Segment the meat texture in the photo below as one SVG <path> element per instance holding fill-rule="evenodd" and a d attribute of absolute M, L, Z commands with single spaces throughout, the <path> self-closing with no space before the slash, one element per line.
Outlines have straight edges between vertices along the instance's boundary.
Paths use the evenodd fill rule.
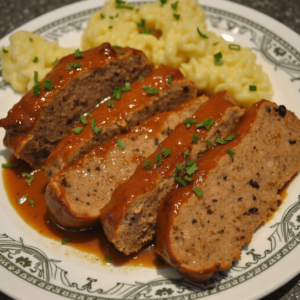
<path fill-rule="evenodd" d="M 146 243 L 152 240 L 155 233 L 157 211 L 158 207 L 165 196 L 174 186 L 176 175 L 178 170 L 185 167 L 187 163 L 194 160 L 200 155 L 207 151 L 211 146 L 209 141 L 214 140 L 218 137 L 223 138 L 233 129 L 243 114 L 243 110 L 234 105 L 228 92 L 224 91 L 216 94 L 200 107 L 195 114 L 176 127 L 176 129 L 159 145 L 158 149 L 145 160 L 144 163 L 138 166 L 135 172 L 128 181 L 118 186 L 113 193 L 111 200 L 102 210 L 100 218 L 105 233 L 109 240 L 114 243 L 117 249 L 127 255 L 138 250 Z"/>
<path fill-rule="evenodd" d="M 132 127 L 128 134 L 120 135 L 115 137 L 109 142 L 99 147 L 95 147 L 83 157 L 79 159 L 73 164 L 52 176 L 46 190 L 46 200 L 48 210 L 56 222 L 61 226 L 68 228 L 83 228 L 90 227 L 98 223 L 101 209 L 109 202 L 113 190 L 121 183 L 127 180 L 133 173 L 138 165 L 148 156 L 157 149 L 159 143 L 164 140 L 177 125 L 193 114 L 202 104 L 209 99 L 205 96 L 186 101 L 173 111 L 159 114 L 152 117 L 142 125 Z M 123 143 L 124 147 L 118 147 L 118 139 Z"/>
<path fill-rule="evenodd" d="M 187 100 L 196 97 L 197 91 L 194 83 L 185 79 L 179 69 L 174 68 L 161 65 L 150 73 L 147 77 L 135 82 L 130 86 L 128 85 L 124 87 L 124 92 L 117 90 L 111 98 L 120 100 L 112 100 L 114 107 L 111 107 L 111 102 L 105 102 L 91 112 L 92 117 L 86 117 L 89 124 L 85 125 L 79 123 L 74 125 L 74 127 L 82 127 L 83 129 L 79 134 L 75 133 L 71 130 L 67 136 L 58 144 L 47 160 L 46 169 L 48 175 L 51 176 L 69 165 L 89 151 L 94 146 L 103 144 L 107 142 L 116 135 L 126 133 L 133 126 L 143 123 L 150 117 L 160 112 L 168 111 Z M 101 129 L 100 133 L 96 134 L 92 124 L 93 119 L 97 127 Z"/>
<path fill-rule="evenodd" d="M 300 170 L 300 122 L 294 114 L 286 110 L 284 106 L 280 106 L 265 100 L 256 104 L 247 112 L 232 134 L 240 133 L 232 141 L 209 151 L 197 161 L 198 171 L 192 176 L 193 181 L 185 187 L 178 188 L 171 193 L 159 208 L 156 239 L 156 252 L 160 254 L 163 259 L 187 278 L 193 281 L 200 282 L 204 281 L 211 277 L 214 272 L 229 269 L 234 261 L 240 259 L 242 247 L 251 241 L 254 231 L 268 219 L 282 201 L 278 191 Z"/>
<path fill-rule="evenodd" d="M 34 169 L 44 165 L 47 157 L 61 139 L 67 134 L 70 127 L 79 120 L 79 115 L 93 108 L 104 99 L 111 95 L 115 86 L 123 86 L 126 81 L 132 82 L 143 76 L 149 75 L 153 68 L 153 64 L 149 62 L 144 54 L 140 51 L 129 48 L 114 50 L 110 44 L 106 43 L 98 47 L 84 52 L 78 51 L 61 59 L 41 83 L 37 82 L 35 87 L 31 90 L 8 112 L 8 116 L 0 121 L 0 126 L 5 128 L 6 132 L 4 143 L 17 157 L 26 160 Z M 38 74 L 36 73 L 35 81 L 38 81 Z"/>

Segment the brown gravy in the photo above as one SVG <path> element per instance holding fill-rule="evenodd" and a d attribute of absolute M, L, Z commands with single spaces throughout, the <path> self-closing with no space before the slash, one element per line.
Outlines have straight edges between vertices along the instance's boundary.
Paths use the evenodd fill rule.
<path fill-rule="evenodd" d="M 82 232 L 73 232 L 62 229 L 55 225 L 47 212 L 46 204 L 44 196 L 47 183 L 47 177 L 44 170 L 35 171 L 33 182 L 29 185 L 26 183 L 27 179 L 20 174 L 23 172 L 29 173 L 33 171 L 30 166 L 22 160 L 17 160 L 14 156 L 10 156 L 9 163 L 18 163 L 17 168 L 9 168 L 3 169 L 3 178 L 4 184 L 9 201 L 18 214 L 25 222 L 42 235 L 60 242 L 65 238 L 69 238 L 72 240 L 66 244 L 81 251 L 97 255 L 102 263 L 107 263 L 105 257 L 109 258 L 113 266 L 140 266 L 152 268 L 164 268 L 167 266 L 154 252 L 154 244 L 149 245 L 137 253 L 127 256 L 124 255 L 115 249 L 114 245 L 107 240 L 100 226 L 96 228 Z M 22 204 L 18 204 L 18 199 L 24 195 L 28 195 L 27 200 Z M 34 205 L 29 205 L 29 199 L 34 199 Z"/>

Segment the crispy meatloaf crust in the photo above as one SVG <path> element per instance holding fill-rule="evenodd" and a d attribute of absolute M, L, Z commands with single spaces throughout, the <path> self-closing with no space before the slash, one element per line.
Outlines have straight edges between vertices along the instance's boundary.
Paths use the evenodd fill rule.
<path fill-rule="evenodd" d="M 159 114 L 152 117 L 142 125 L 132 127 L 128 134 L 120 135 L 113 138 L 110 142 L 98 147 L 93 148 L 91 151 L 71 165 L 52 176 L 46 190 L 46 200 L 48 210 L 56 222 L 60 225 L 67 228 L 83 228 L 90 227 L 99 222 L 100 211 L 105 204 L 109 202 L 113 190 L 121 183 L 127 180 L 133 173 L 140 162 L 157 149 L 159 143 L 167 137 L 172 130 L 180 123 L 193 114 L 208 99 L 205 95 L 185 102 L 173 111 Z M 117 140 L 121 140 L 125 148 L 121 150 L 117 144 Z"/>
<path fill-rule="evenodd" d="M 79 120 L 79 115 L 93 108 L 104 99 L 111 95 L 115 86 L 123 86 L 126 81 L 135 81 L 141 76 L 147 76 L 153 68 L 153 64 L 149 62 L 144 54 L 140 51 L 129 48 L 114 50 L 110 44 L 106 43 L 98 47 L 81 53 L 69 55 L 61 59 L 54 68 L 39 85 L 40 89 L 39 95 L 35 95 L 32 89 L 8 112 L 8 116 L 0 121 L 0 126 L 5 128 L 6 132 L 4 143 L 17 157 L 25 160 L 34 168 L 38 168 L 45 163 L 47 157 L 61 139 L 67 134 L 70 127 Z M 48 83 L 52 82 L 53 87 Z"/>
<path fill-rule="evenodd" d="M 243 110 L 234 105 L 228 92 L 224 91 L 216 94 L 203 104 L 193 117 L 178 125 L 174 131 L 161 143 L 156 151 L 147 158 L 145 163 L 138 166 L 135 172 L 128 181 L 118 186 L 113 193 L 110 201 L 102 210 L 100 218 L 106 235 L 111 242 L 113 242 L 117 249 L 127 255 L 138 250 L 146 243 L 152 240 L 155 231 L 157 211 L 158 207 L 165 196 L 174 186 L 177 172 L 176 169 L 185 168 L 186 163 L 197 158 L 201 154 L 208 150 L 211 146 L 208 141 L 214 140 L 218 137 L 224 138 L 235 126 L 243 114 Z M 214 124 L 210 127 L 202 127 L 202 122 L 210 118 Z M 172 150 L 168 156 L 165 149 Z M 147 168 L 152 164 L 152 168 L 148 169 Z M 162 160 L 159 164 L 159 156 Z M 199 124 L 197 129 L 196 123 Z"/>
<path fill-rule="evenodd" d="M 229 269 L 233 261 L 240 259 L 241 247 L 250 242 L 254 231 L 269 218 L 281 202 L 279 191 L 292 176 L 300 170 L 300 122 L 294 114 L 286 110 L 284 106 L 278 106 L 274 103 L 263 100 L 256 104 L 247 112 L 233 133 L 240 132 L 236 138 L 227 144 L 215 148 L 209 151 L 197 161 L 198 171 L 194 174 L 192 183 L 184 187 L 174 190 L 159 208 L 156 238 L 156 251 L 161 255 L 163 259 L 187 278 L 193 281 L 201 282 L 207 280 L 214 272 Z M 193 192 L 193 188 L 202 189 L 204 195 L 198 196 Z"/>
<path fill-rule="evenodd" d="M 71 164 L 77 159 L 85 154 L 94 146 L 103 144 L 107 142 L 116 135 L 128 132 L 130 127 L 144 122 L 150 117 L 160 112 L 168 111 L 174 108 L 181 103 L 189 99 L 196 97 L 197 91 L 194 83 L 184 78 L 180 70 L 174 68 L 161 65 L 142 80 L 134 82 L 131 86 L 131 90 L 122 93 L 121 100 L 114 100 L 114 107 L 109 107 L 107 102 L 102 103 L 101 105 L 92 111 L 92 117 L 87 117 L 89 124 L 84 126 L 80 123 L 73 126 L 76 127 L 80 126 L 84 129 L 78 135 L 71 130 L 69 134 L 59 143 L 55 149 L 47 159 L 46 169 L 48 176 L 51 176 L 65 167 Z M 91 126 L 92 119 L 95 119 L 97 125 L 102 131 L 96 135 Z"/>

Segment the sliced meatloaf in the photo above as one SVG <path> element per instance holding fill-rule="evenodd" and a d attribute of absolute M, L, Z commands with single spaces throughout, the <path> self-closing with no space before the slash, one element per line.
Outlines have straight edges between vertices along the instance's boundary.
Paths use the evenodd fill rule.
<path fill-rule="evenodd" d="M 106 235 L 111 242 L 121 251 L 126 255 L 137 251 L 146 243 L 152 240 L 155 233 L 157 211 L 158 207 L 165 196 L 174 186 L 179 178 L 177 178 L 177 171 L 185 167 L 187 163 L 192 161 L 211 147 L 210 141 L 214 140 L 218 137 L 223 138 L 232 130 L 243 114 L 243 110 L 234 105 L 228 92 L 224 91 L 218 93 L 213 96 L 199 108 L 195 114 L 176 127 L 176 129 L 159 145 L 158 149 L 139 165 L 130 179 L 116 188 L 112 195 L 111 200 L 102 210 L 100 218 Z"/>
<path fill-rule="evenodd" d="M 148 156 L 157 149 L 159 143 L 165 139 L 174 128 L 186 118 L 194 114 L 201 104 L 208 100 L 207 96 L 202 96 L 183 103 L 176 110 L 169 112 L 165 112 L 152 117 L 142 125 L 132 127 L 129 133 L 115 137 L 109 142 L 99 147 L 95 147 L 83 157 L 79 159 L 73 164 L 52 176 L 46 190 L 46 199 L 48 210 L 56 222 L 60 225 L 67 228 L 83 228 L 90 227 L 99 222 L 100 212 L 103 206 L 109 202 L 113 190 L 121 183 L 127 180 L 133 173 L 138 165 Z M 118 147 L 118 139 L 123 143 L 124 147 Z"/>
<path fill-rule="evenodd" d="M 240 259 L 242 247 L 251 241 L 254 231 L 269 218 L 281 202 L 279 191 L 292 176 L 300 170 L 300 122 L 294 114 L 286 110 L 284 106 L 278 106 L 274 103 L 263 100 L 252 107 L 245 115 L 240 123 L 232 134 L 239 133 L 232 141 L 209 151 L 197 161 L 198 171 L 192 175 L 193 181 L 185 187 L 176 188 L 159 208 L 156 238 L 156 250 L 164 260 L 186 277 L 193 281 L 202 282 L 212 276 L 214 272 L 228 269 L 234 261 Z"/>
<path fill-rule="evenodd" d="M 79 120 L 79 115 L 93 108 L 104 99 L 111 95 L 115 86 L 123 86 L 126 81 L 133 82 L 141 76 L 147 76 L 153 68 L 153 64 L 148 61 L 143 52 L 129 48 L 114 49 L 107 43 L 98 47 L 84 52 L 78 51 L 61 59 L 41 83 L 36 82 L 36 86 L 31 90 L 8 112 L 8 116 L 0 121 L 0 126 L 5 128 L 6 132 L 4 143 L 18 158 L 22 158 L 36 169 L 45 163 L 46 159 L 59 141 L 67 134 L 70 127 Z M 38 74 L 36 73 L 35 81 L 38 81 Z"/>
<path fill-rule="evenodd" d="M 174 108 L 181 103 L 189 99 L 196 97 L 197 91 L 194 83 L 185 79 L 179 69 L 174 68 L 161 65 L 142 80 L 134 82 L 131 86 L 128 85 L 123 88 L 129 91 L 119 92 L 115 92 L 111 100 L 103 103 L 91 112 L 92 116 L 86 118 L 89 124 L 83 125 L 80 123 L 74 125 L 67 136 L 60 142 L 48 158 L 46 166 L 47 174 L 51 176 L 71 164 L 78 158 L 82 156 L 89 151 L 92 147 L 106 143 L 115 135 L 128 132 L 130 127 L 144 122 L 150 117 L 160 112 L 168 111 Z M 94 133 L 92 119 L 97 127 L 101 129 L 101 133 Z M 77 127 L 82 128 L 82 130 L 79 134 L 72 131 Z M 118 100 L 112 100 L 112 99 L 121 98 Z"/>

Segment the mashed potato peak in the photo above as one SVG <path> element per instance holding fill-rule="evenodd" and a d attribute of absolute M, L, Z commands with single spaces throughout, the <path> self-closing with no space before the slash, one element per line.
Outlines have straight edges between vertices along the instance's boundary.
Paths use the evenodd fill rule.
<path fill-rule="evenodd" d="M 237 103 L 247 107 L 263 98 L 271 100 L 273 92 L 268 76 L 256 62 L 256 55 L 248 48 L 230 47 L 229 43 L 214 33 L 207 31 L 204 12 L 196 0 L 168 0 L 165 5 L 159 1 L 146 3 L 137 8 L 121 2 L 121 8 L 117 8 L 120 2 L 115 0 L 108 0 L 100 11 L 95 12 L 91 17 L 82 37 L 82 49 L 86 50 L 98 46 L 106 41 L 113 45 L 126 46 L 142 50 L 155 65 L 163 64 L 180 68 L 186 78 L 195 81 L 199 90 L 209 95 L 224 89 L 230 91 Z M 52 67 L 51 62 L 57 57 L 61 57 L 63 53 L 67 54 L 69 49 L 59 48 L 57 44 L 44 41 L 36 36 L 39 46 L 26 49 L 19 40 L 28 41 L 28 37 L 12 35 L 10 60 L 5 58 L 5 54 L 1 53 L 2 61 L 3 75 L 6 81 L 10 82 L 15 89 L 22 90 L 30 88 L 33 84 L 33 70 L 37 70 L 43 77 Z M 32 65 L 31 60 L 40 55 L 41 61 L 40 65 Z M 257 91 L 249 91 L 249 85 L 256 85 Z M 216 55 L 221 54 L 218 65 L 216 63 Z"/>

